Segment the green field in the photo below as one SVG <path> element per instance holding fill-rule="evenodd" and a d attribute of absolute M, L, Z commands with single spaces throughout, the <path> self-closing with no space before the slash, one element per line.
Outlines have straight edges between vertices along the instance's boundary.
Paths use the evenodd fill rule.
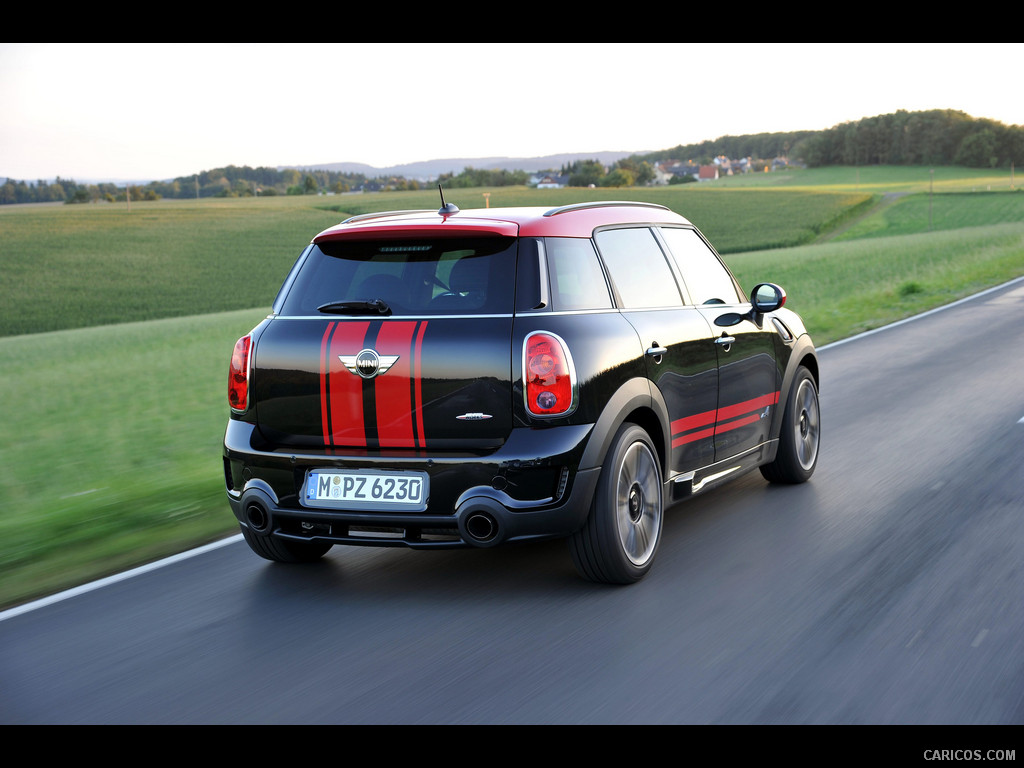
<path fill-rule="evenodd" d="M 348 215 L 374 210 L 438 207 L 437 190 L 417 193 L 188 201 L 72 206 L 6 206 L 0 209 L 0 389 L 5 407 L 0 450 L 0 608 L 237 532 L 223 493 L 219 445 L 227 416 L 226 367 L 233 343 L 264 316 L 285 273 L 311 235 Z M 661 202 L 687 216 L 715 242 L 745 288 L 765 279 L 782 283 L 819 345 L 947 302 L 1024 273 L 1024 195 L 1012 189 L 1009 175 L 973 175 L 960 169 L 863 169 L 764 174 L 767 178 L 727 178 L 713 184 L 656 189 L 594 190 L 461 189 L 447 198 L 464 208 L 491 205 L 554 205 L 590 199 L 636 199 Z"/>

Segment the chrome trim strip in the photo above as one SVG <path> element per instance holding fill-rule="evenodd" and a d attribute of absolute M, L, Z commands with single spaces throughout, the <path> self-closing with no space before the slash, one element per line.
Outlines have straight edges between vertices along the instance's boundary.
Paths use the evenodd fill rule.
<path fill-rule="evenodd" d="M 633 201 L 592 201 L 590 202 L 578 203 L 554 208 L 547 211 L 542 216 L 549 217 L 564 213 L 595 208 L 610 207 L 641 207 L 654 208 L 669 211 L 669 208 L 661 204 Z"/>
<path fill-rule="evenodd" d="M 715 481 L 732 473 L 740 469 L 740 466 L 735 466 L 703 478 L 697 483 L 692 486 L 692 492 L 695 493 L 702 489 L 705 484 Z"/>
<path fill-rule="evenodd" d="M 549 307 L 551 303 L 550 298 L 550 291 L 546 247 L 543 239 L 538 239 L 537 243 L 539 260 L 538 269 L 540 281 L 540 300 L 538 305 L 532 309 L 537 310 Z"/>

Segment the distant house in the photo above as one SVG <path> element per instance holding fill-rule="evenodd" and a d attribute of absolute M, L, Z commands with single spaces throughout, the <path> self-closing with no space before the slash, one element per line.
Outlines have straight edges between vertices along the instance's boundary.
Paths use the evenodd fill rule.
<path fill-rule="evenodd" d="M 710 165 L 703 165 L 699 167 L 698 180 L 702 182 L 719 179 L 719 166 L 714 164 Z"/>
<path fill-rule="evenodd" d="M 656 186 L 667 185 L 673 174 L 669 171 L 667 166 L 660 163 L 658 163 L 653 165 L 653 171 L 654 175 L 652 179 L 649 183 L 652 186 Z"/>
<path fill-rule="evenodd" d="M 567 186 L 568 182 L 568 176 L 552 174 L 546 174 L 537 178 L 536 183 L 537 188 L 542 189 L 561 188 Z"/>
<path fill-rule="evenodd" d="M 676 161 L 671 161 L 655 165 L 655 178 L 652 183 L 656 185 L 672 183 L 672 179 L 679 179 L 685 177 L 696 180 L 699 170 L 699 166 L 689 162 L 685 163 Z"/>
<path fill-rule="evenodd" d="M 713 159 L 714 164 L 719 170 L 719 176 L 729 176 L 741 173 L 749 173 L 754 165 L 751 157 L 744 157 L 737 159 L 731 159 L 725 156 L 719 156 Z"/>

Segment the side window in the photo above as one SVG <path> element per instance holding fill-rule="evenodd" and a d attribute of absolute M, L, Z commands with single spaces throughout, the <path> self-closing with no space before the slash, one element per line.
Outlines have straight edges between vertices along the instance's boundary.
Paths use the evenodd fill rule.
<path fill-rule="evenodd" d="M 592 243 L 589 239 L 567 238 L 546 238 L 545 247 L 553 309 L 558 310 L 577 310 L 610 308 L 612 304 L 606 281 Z"/>
<path fill-rule="evenodd" d="M 646 308 L 680 306 L 681 299 L 676 282 L 663 252 L 649 228 L 629 228 L 600 231 L 595 237 L 602 257 L 624 308 Z"/>
<path fill-rule="evenodd" d="M 692 300 L 696 304 L 709 304 L 720 303 L 731 304 L 740 303 L 744 300 L 739 296 L 733 279 L 716 255 L 693 229 L 666 228 L 660 230 L 671 251 Z"/>

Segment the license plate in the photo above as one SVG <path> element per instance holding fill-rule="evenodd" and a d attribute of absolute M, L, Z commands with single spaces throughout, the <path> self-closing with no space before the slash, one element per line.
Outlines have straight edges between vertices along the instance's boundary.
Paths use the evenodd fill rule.
<path fill-rule="evenodd" d="M 305 506 L 352 510 L 424 511 L 429 494 L 429 479 L 426 473 L 414 472 L 355 470 L 311 470 L 307 476 L 303 500 Z"/>

